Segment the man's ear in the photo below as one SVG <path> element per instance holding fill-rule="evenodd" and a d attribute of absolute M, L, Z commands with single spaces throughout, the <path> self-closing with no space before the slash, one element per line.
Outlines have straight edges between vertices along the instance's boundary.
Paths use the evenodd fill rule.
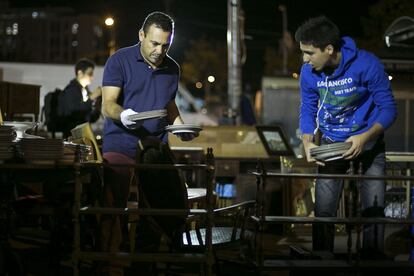
<path fill-rule="evenodd" d="M 325 48 L 325 50 L 329 53 L 327 54 L 331 55 L 333 54 L 335 49 L 334 48 L 332 44 L 328 44 Z"/>
<path fill-rule="evenodd" d="M 139 33 L 139 39 L 141 43 L 145 37 L 145 34 L 142 28 L 141 30 L 140 28 Z"/>

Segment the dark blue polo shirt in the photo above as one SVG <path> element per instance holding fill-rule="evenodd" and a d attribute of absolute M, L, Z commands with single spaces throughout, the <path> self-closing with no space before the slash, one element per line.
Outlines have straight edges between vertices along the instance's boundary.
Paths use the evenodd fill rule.
<path fill-rule="evenodd" d="M 129 108 L 137 112 L 165 109 L 168 103 L 175 98 L 178 87 L 179 75 L 179 66 L 173 59 L 168 56 L 165 57 L 163 62 L 157 69 L 152 69 L 144 60 L 140 52 L 140 44 L 120 49 L 107 60 L 104 70 L 102 86 L 113 86 L 122 88 L 121 93 L 118 99 L 118 104 L 125 109 Z M 138 140 L 146 136 L 157 136 L 166 142 L 167 136 L 163 129 L 168 123 L 166 118 L 146 120 L 140 128 L 135 130 L 128 130 L 121 123 L 106 117 L 104 127 L 103 152 L 120 152 L 134 159 Z"/>

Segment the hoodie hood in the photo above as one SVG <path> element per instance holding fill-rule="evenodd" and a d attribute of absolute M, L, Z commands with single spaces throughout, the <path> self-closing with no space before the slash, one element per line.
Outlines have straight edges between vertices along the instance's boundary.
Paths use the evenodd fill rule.
<path fill-rule="evenodd" d="M 353 39 L 349 37 L 343 37 L 341 42 L 341 49 L 340 49 L 342 56 L 341 61 L 339 65 L 336 69 L 331 77 L 332 79 L 341 76 L 343 76 L 345 72 L 356 58 L 358 50 L 355 43 Z"/>

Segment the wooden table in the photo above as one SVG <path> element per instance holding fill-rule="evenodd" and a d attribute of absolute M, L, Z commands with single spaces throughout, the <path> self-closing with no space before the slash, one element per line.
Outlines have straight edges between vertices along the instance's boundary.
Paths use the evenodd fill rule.
<path fill-rule="evenodd" d="M 73 180 L 75 176 L 74 164 L 62 164 L 54 162 L 51 162 L 47 164 L 12 163 L 4 163 L 0 164 L 0 174 L 1 180 L 0 185 L 2 195 L 1 200 L 0 216 L 3 220 L 0 235 L 2 250 L 12 250 L 10 245 L 7 243 L 10 236 L 10 227 L 12 205 L 16 199 L 16 189 L 18 189 L 20 183 L 29 182 L 35 183 L 40 182 L 44 182 L 49 179 L 55 179 L 66 178 Z M 53 252 L 54 255 L 57 259 L 60 252 Z"/>

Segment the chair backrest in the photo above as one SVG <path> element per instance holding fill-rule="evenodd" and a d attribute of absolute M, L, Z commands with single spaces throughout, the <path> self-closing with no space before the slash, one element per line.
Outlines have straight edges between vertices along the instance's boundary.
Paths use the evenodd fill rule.
<path fill-rule="evenodd" d="M 91 123 L 84 123 L 77 126 L 71 130 L 72 137 L 72 141 L 76 143 L 76 142 L 88 145 L 92 147 L 94 152 L 94 160 L 98 162 L 103 162 L 103 158 L 98 145 L 90 124 Z"/>
<path fill-rule="evenodd" d="M 212 242 L 213 246 L 228 245 L 233 242 L 239 242 L 243 240 L 248 240 L 252 238 L 252 232 L 247 229 L 247 223 L 254 211 L 256 203 L 253 199 L 250 201 L 246 201 L 226 207 L 214 210 L 214 225 L 212 228 Z M 186 248 L 190 247 L 194 249 L 203 249 L 206 244 L 206 231 L 205 224 L 201 224 L 195 219 L 194 222 L 191 226 L 187 228 L 183 234 L 183 242 L 182 246 Z"/>
<path fill-rule="evenodd" d="M 177 209 L 189 209 L 187 190 L 184 179 L 180 171 L 176 170 L 137 170 L 139 193 L 139 204 L 142 208 Z M 174 156 L 168 145 L 157 138 L 152 137 L 143 139 L 138 142 L 136 160 L 138 164 L 175 164 Z M 154 216 L 153 219 L 167 236 L 174 241 L 181 234 L 184 228 L 186 220 L 186 216 Z"/>

